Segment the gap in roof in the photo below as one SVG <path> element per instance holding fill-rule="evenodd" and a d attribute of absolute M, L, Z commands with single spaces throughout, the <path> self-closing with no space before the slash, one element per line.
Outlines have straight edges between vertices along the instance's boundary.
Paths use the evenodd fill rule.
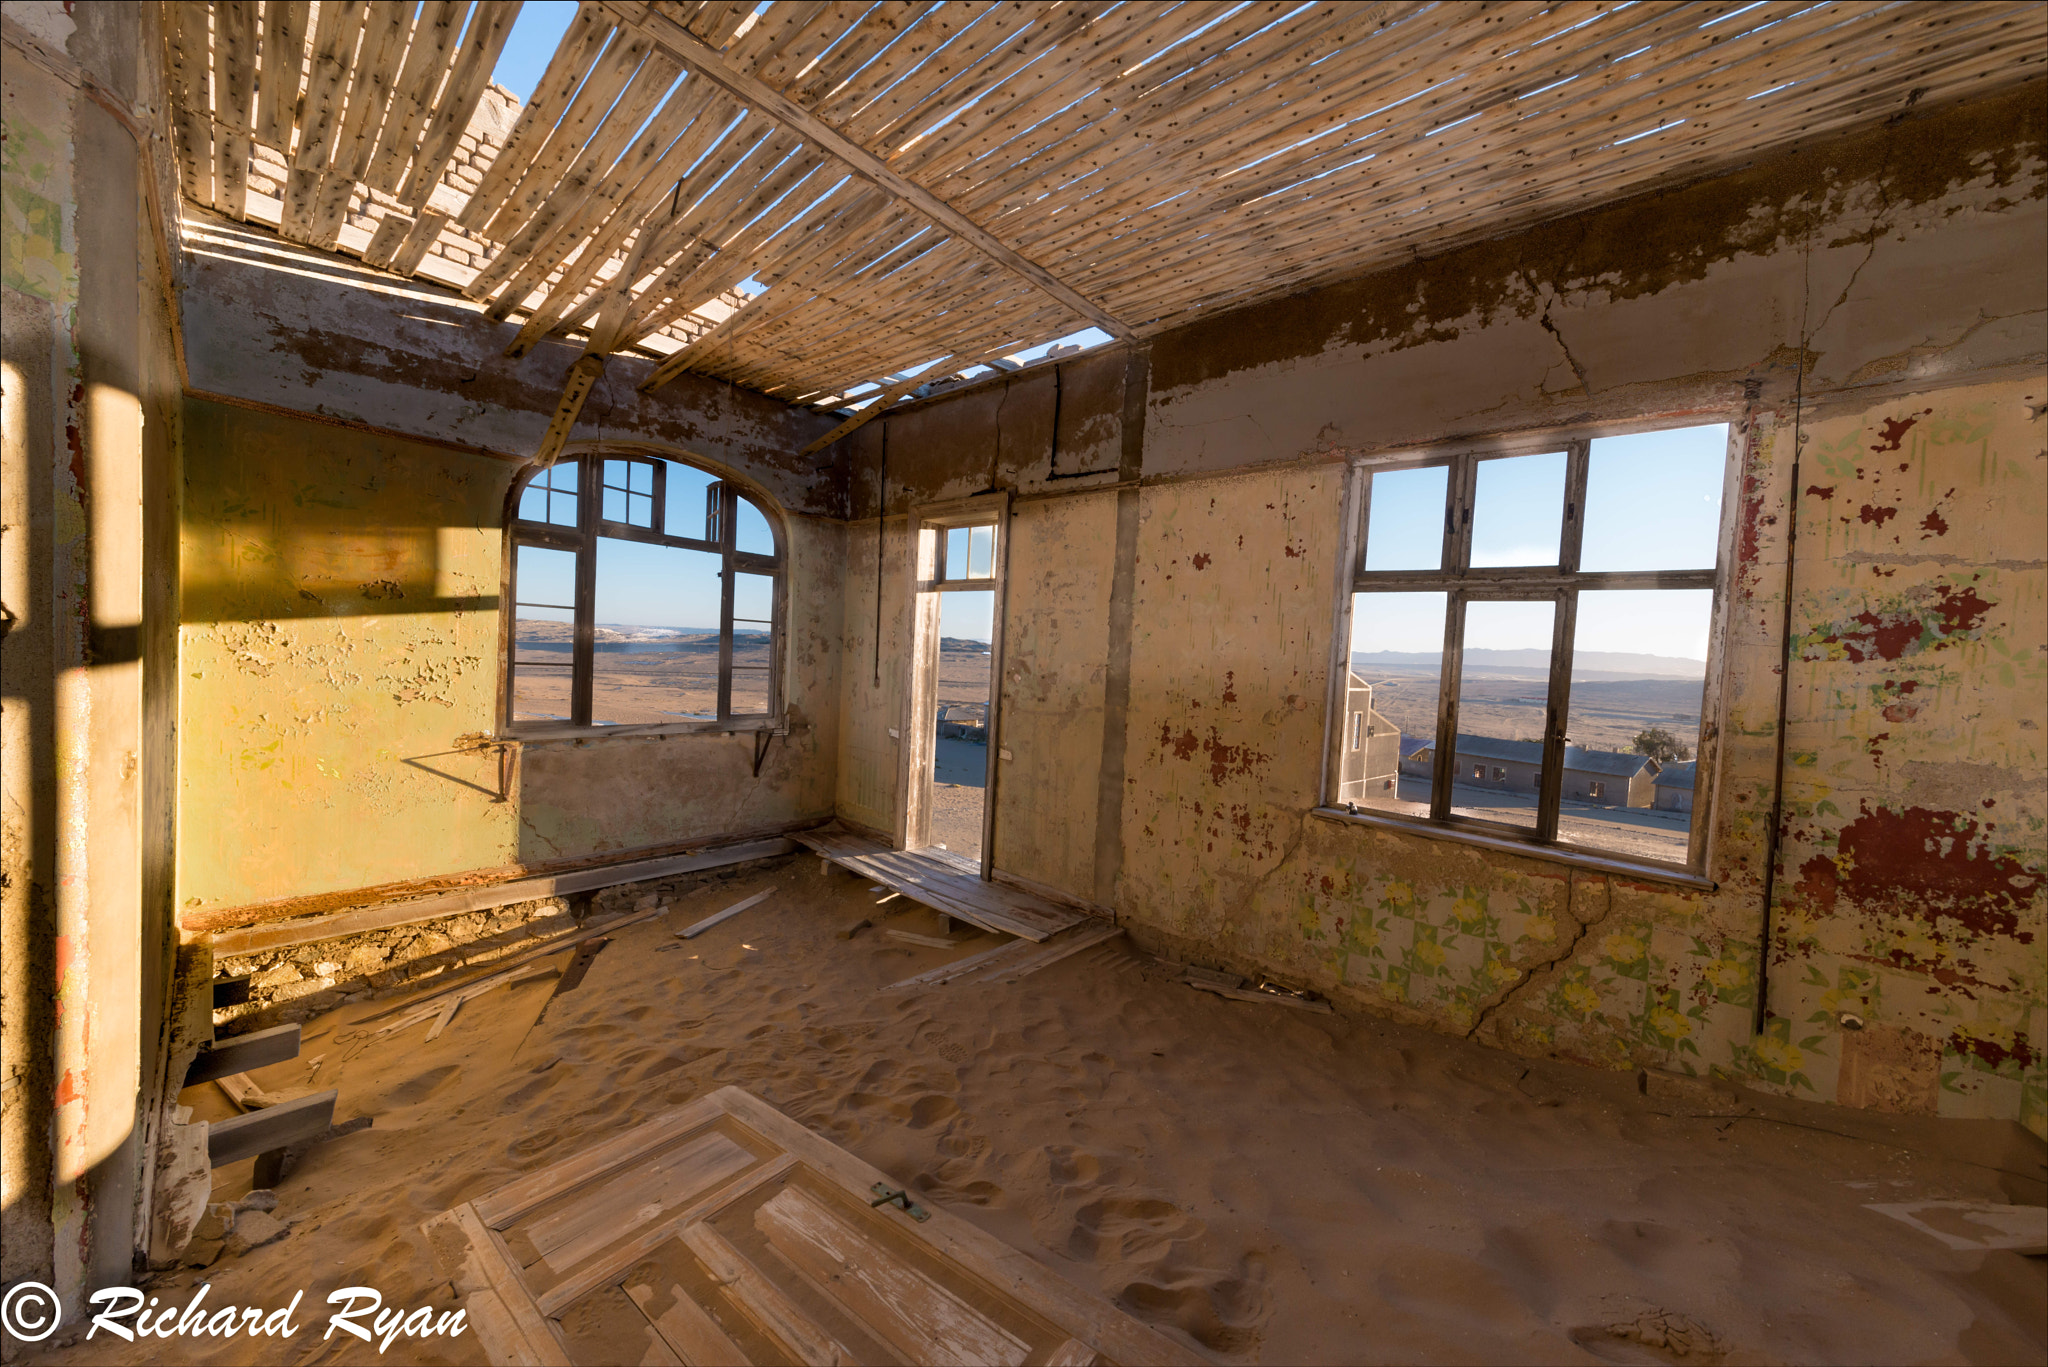
<path fill-rule="evenodd" d="M 492 81 L 511 91 L 523 104 L 531 98 L 533 91 L 578 11 L 578 0 L 526 0 L 515 21 L 492 74 Z"/>

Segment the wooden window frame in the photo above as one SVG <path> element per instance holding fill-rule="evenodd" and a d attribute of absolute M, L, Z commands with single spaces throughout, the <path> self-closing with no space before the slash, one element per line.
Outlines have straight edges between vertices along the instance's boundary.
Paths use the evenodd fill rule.
<path fill-rule="evenodd" d="M 1628 873 L 1685 886 L 1711 888 L 1712 806 L 1696 793 L 1684 862 L 1653 861 L 1558 838 L 1578 595 L 1604 589 L 1706 589 L 1712 593 L 1696 774 L 1717 772 L 1720 702 L 1728 650 L 1726 569 L 1732 558 L 1742 452 L 1749 435 L 1739 414 L 1705 413 L 1682 419 L 1594 425 L 1495 440 L 1479 440 L 1352 460 L 1346 484 L 1322 780 L 1319 816 L 1505 850 L 1597 870 Z M 1429 816 L 1365 809 L 1336 799 L 1348 682 L 1355 593 L 1404 591 L 1446 594 L 1445 632 L 1433 756 L 1451 756 L 1451 763 L 1432 763 Z M 1466 606 L 1475 601 L 1551 601 L 1555 608 L 1536 824 L 1533 828 L 1456 815 L 1451 809 Z M 1723 424 L 1729 428 L 1713 569 L 1591 572 L 1579 570 L 1591 443 L 1598 438 Z M 1554 566 L 1474 568 L 1470 561 L 1478 469 L 1488 459 L 1563 452 L 1567 459 L 1559 560 Z M 1438 570 L 1365 570 L 1372 474 L 1448 466 L 1441 565 Z"/>
<path fill-rule="evenodd" d="M 520 472 L 508 494 L 500 662 L 499 737 L 508 740 L 756 731 L 784 732 L 788 546 L 782 515 L 765 495 L 706 464 L 666 450 L 607 446 L 572 450 L 550 465 L 533 464 Z M 593 722 L 597 543 L 605 537 L 710 553 L 721 558 L 717 717 L 665 723 L 600 724 Z M 571 661 L 571 718 L 565 722 L 514 721 L 518 594 L 518 551 L 523 546 L 571 552 L 575 557 Z M 767 575 L 772 580 L 768 707 L 761 713 L 733 713 L 732 702 L 735 573 Z M 606 461 L 642 462 L 653 465 L 652 527 L 604 518 L 604 467 Z M 678 535 L 666 528 L 666 464 L 669 460 L 702 471 L 714 479 L 707 492 L 705 537 Z M 576 464 L 577 523 L 574 527 L 523 520 L 518 513 L 526 489 L 543 471 Z M 738 503 L 743 496 L 763 515 L 774 544 L 772 555 L 737 548 Z"/>

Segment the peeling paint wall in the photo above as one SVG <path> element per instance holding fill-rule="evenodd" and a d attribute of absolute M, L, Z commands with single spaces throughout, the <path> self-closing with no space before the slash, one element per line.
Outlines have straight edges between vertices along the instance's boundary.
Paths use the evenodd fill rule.
<path fill-rule="evenodd" d="M 1050 433 L 1092 422 L 1101 471 L 1116 478 L 1122 392 L 1106 384 L 1052 418 L 1043 377 L 1019 377 L 893 415 L 848 442 L 852 510 L 870 517 L 884 441 L 890 513 L 996 486 L 1016 492 L 1004 700 L 1024 722 L 998 792 L 998 848 L 1071 880 L 1088 857 L 1120 861 L 1115 910 L 1142 941 L 1245 971 L 1260 969 L 1375 1010 L 1513 1048 L 1609 1066 L 1728 1073 L 1786 1093 L 1879 1109 L 2012 1118 L 2048 1134 L 2044 1102 L 2044 649 L 2048 364 L 2048 122 L 2037 84 L 2005 96 L 1897 120 L 1732 172 L 1153 339 L 1134 553 L 1120 563 L 1112 494 L 1067 495 Z M 1745 441 L 1731 516 L 1709 872 L 1711 893 L 1316 818 L 1345 458 L 1474 436 L 1646 416 L 1736 424 Z M 1096 675 L 1129 670 L 1119 840 L 1107 853 L 1067 814 L 1107 771 L 1084 760 Z M 1772 830 L 1795 441 L 1801 440 L 1784 840 L 1777 852 L 1768 1025 L 1752 1029 Z M 846 734 L 894 723 L 902 698 L 886 686 L 846 694 Z M 892 540 L 882 631 L 900 636 L 906 550 Z M 1128 660 L 1106 626 L 1120 574 L 1132 586 Z M 849 580 L 848 621 L 873 614 L 872 563 Z"/>
<path fill-rule="evenodd" d="M 1759 430 L 1745 484 L 1762 492 L 1769 526 L 1751 539 L 1733 580 L 1712 874 L 1721 887 L 1702 893 L 1327 821 L 1307 814 L 1319 766 L 1336 536 L 1330 468 L 1148 489 L 1144 498 L 1122 915 L 1193 953 L 1265 969 L 1447 1031 L 1599 1064 L 1734 1074 L 1792 1094 L 1890 1110 L 2044 1122 L 2042 1044 L 2048 997 L 2048 822 L 2043 721 L 2048 684 L 2048 445 L 2039 412 L 2048 377 L 1920 394 L 1807 423 L 1793 606 L 1794 650 L 1786 819 L 1771 957 L 1772 1012 L 1763 1037 L 1750 1033 L 1775 737 L 1788 422 Z"/>
<path fill-rule="evenodd" d="M 166 169 L 152 158 L 151 108 L 159 107 L 154 10 L 10 2 L 0 92 L 0 290 L 4 449 L 0 459 L 0 587 L 6 606 L 0 781 L 6 875 L 0 881 L 0 1186 L 0 1281 L 32 1278 L 54 1287 L 75 1316 L 88 1289 L 128 1280 L 144 1237 L 136 1217 L 150 1203 L 176 972 L 169 873 L 173 749 L 175 540 L 179 405 L 175 350 L 157 215 Z"/>
<path fill-rule="evenodd" d="M 504 551 L 502 517 L 516 462 L 379 433 L 193 398 L 187 402 L 180 906 L 191 913 L 476 871 L 510 870 L 781 827 L 830 812 L 836 744 L 841 533 L 838 523 L 788 518 L 791 587 L 787 686 L 792 733 L 774 741 L 756 778 L 751 735 L 608 737 L 521 743 L 504 789 L 496 752 L 478 743 L 493 735 L 500 676 L 498 599 Z"/>

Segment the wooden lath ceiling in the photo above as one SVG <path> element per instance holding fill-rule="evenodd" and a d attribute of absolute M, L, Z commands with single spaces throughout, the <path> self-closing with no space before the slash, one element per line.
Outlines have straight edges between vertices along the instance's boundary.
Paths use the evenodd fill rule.
<path fill-rule="evenodd" d="M 587 355 L 643 344 L 668 353 L 649 385 L 691 369 L 797 401 L 837 407 L 862 388 L 877 410 L 918 383 L 1091 327 L 1132 338 L 1720 167 L 1794 138 L 2038 76 L 2048 49 L 2041 7 L 1998 3 L 1463 3 L 1186 0 L 1182 3 L 982 3 L 975 0 L 666 0 L 651 4 L 587 0 L 475 192 L 444 207 L 493 249 L 466 292 L 498 319 L 524 314 L 514 353 L 564 329 L 588 336 Z M 393 197 L 365 258 L 408 270 L 444 228 L 433 193 L 510 29 L 515 4 L 217 1 L 178 4 L 171 67 L 188 195 L 229 209 L 255 141 L 281 152 L 291 168 L 280 231 L 330 245 L 349 197 L 365 185 Z M 682 334 L 658 334 L 746 282 L 767 288 L 731 315 L 709 308 Z"/>

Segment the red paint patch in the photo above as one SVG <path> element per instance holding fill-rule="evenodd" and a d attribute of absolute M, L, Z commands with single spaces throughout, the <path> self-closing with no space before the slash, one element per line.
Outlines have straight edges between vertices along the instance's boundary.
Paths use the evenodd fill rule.
<path fill-rule="evenodd" d="M 1829 486 L 1809 485 L 1805 492 L 1825 500 L 1832 499 L 1835 492 L 1835 486 Z"/>
<path fill-rule="evenodd" d="M 1860 510 L 1859 517 L 1862 522 L 1879 526 L 1898 515 L 1898 509 L 1894 507 L 1875 507 L 1865 504 Z"/>
<path fill-rule="evenodd" d="M 1305 553 L 1291 544 L 1287 544 L 1283 546 L 1284 554 L 1290 558 L 1299 558 Z"/>
<path fill-rule="evenodd" d="M 1211 562 L 1211 558 L 1206 552 L 1192 556 L 1191 563 L 1198 571 L 1204 569 Z"/>
<path fill-rule="evenodd" d="M 1994 1041 L 1975 1038 L 1956 1032 L 1948 1038 L 1946 1052 L 1974 1057 L 1995 1069 L 2008 1062 L 2017 1064 L 2023 1070 L 2029 1068 L 2040 1056 L 2024 1032 L 2016 1032 L 2010 1050 Z"/>
<path fill-rule="evenodd" d="M 1927 921 L 1954 920 L 1974 934 L 2009 937 L 2023 944 L 2033 942 L 2033 932 L 2020 928 L 2020 917 L 2045 879 L 2012 855 L 1993 853 L 1978 821 L 1971 815 L 1920 808 L 1871 810 L 1866 802 L 1858 818 L 1841 829 L 1834 858 L 1818 854 L 1803 863 L 1797 890 L 1815 910 L 1832 914 L 1843 897 L 1856 906 L 1890 910 Z"/>
<path fill-rule="evenodd" d="M 1917 423 L 1919 417 L 1930 415 L 1933 410 L 1922 410 L 1919 415 L 1896 419 L 1888 418 L 1883 420 L 1878 431 L 1879 443 L 1869 448 L 1872 452 L 1900 451 L 1903 438 Z"/>
<path fill-rule="evenodd" d="M 1931 536 L 1938 536 L 1945 535 L 1949 530 L 1949 525 L 1938 510 L 1929 512 L 1920 524 L 1921 528 L 1929 534 L 1920 539 L 1927 539 Z"/>
<path fill-rule="evenodd" d="M 1221 696 L 1221 701 L 1227 704 L 1235 704 L 1238 700 L 1234 687 L 1234 671 L 1226 671 L 1226 678 L 1225 687 Z"/>
<path fill-rule="evenodd" d="M 1839 645 L 1852 663 L 1876 659 L 1895 660 L 1912 653 L 1939 648 L 1957 636 L 1975 632 L 1994 603 L 1982 598 L 1972 586 L 1940 585 L 1919 591 L 1883 610 L 1866 610 L 1831 630 L 1815 632 L 1809 642 Z"/>

